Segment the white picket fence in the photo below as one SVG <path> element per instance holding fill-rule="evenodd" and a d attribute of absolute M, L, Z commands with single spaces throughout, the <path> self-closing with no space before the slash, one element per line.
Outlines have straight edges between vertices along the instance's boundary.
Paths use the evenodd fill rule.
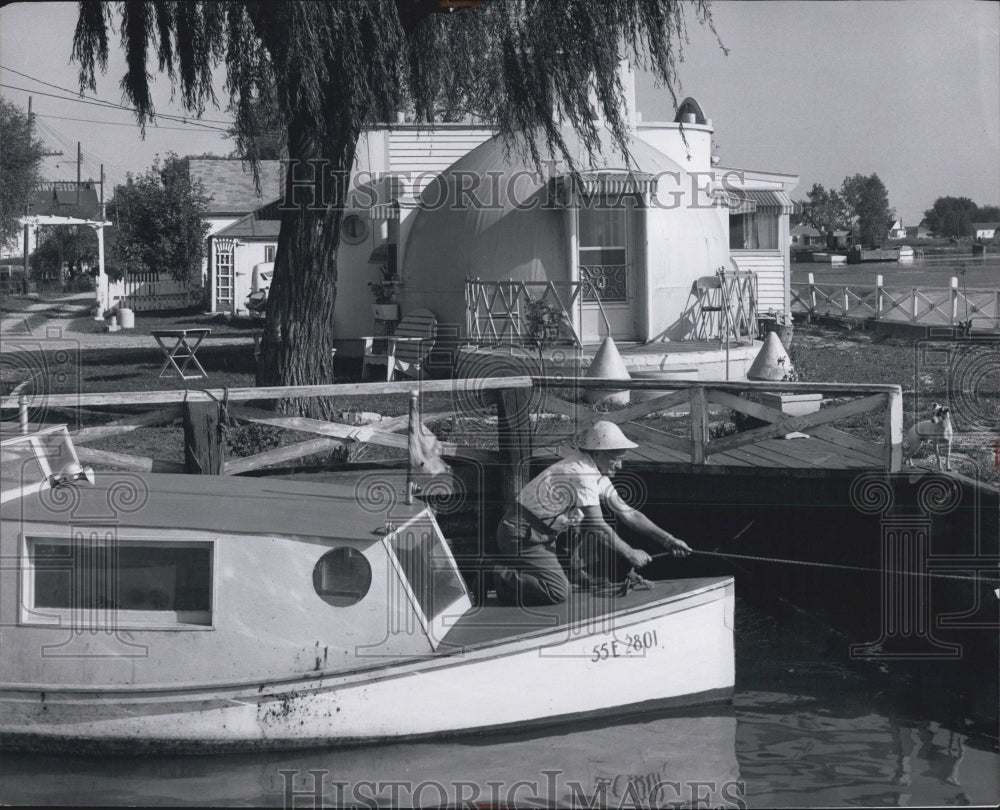
<path fill-rule="evenodd" d="M 179 283 L 168 276 L 162 276 L 154 271 L 143 273 L 132 273 L 118 282 L 109 282 L 109 305 L 139 311 L 147 311 L 181 309 L 201 305 L 204 299 L 204 289 L 200 280 Z"/>

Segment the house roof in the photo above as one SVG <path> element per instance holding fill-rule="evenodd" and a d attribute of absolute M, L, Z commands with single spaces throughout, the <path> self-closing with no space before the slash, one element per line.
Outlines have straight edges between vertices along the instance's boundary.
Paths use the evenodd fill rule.
<path fill-rule="evenodd" d="M 260 191 L 258 195 L 250 165 L 238 160 L 197 158 L 188 160 L 191 179 L 200 181 L 209 200 L 208 215 L 233 214 L 245 214 L 255 210 L 268 200 L 273 200 L 282 193 L 283 166 L 280 161 L 261 161 L 259 169 Z"/>
<path fill-rule="evenodd" d="M 280 216 L 277 209 L 280 198 L 276 199 L 248 214 L 229 226 L 216 233 L 213 237 L 249 239 L 258 239 L 276 241 L 280 232 Z"/>
<path fill-rule="evenodd" d="M 974 222 L 976 223 L 971 223 L 971 227 L 976 230 L 986 230 L 990 229 L 995 230 L 1000 229 L 1000 222 Z"/>
<path fill-rule="evenodd" d="M 65 189 L 48 189 L 35 191 L 28 202 L 28 214 L 42 216 L 48 215 L 63 216 L 72 216 L 87 219 L 94 219 L 100 216 L 100 203 L 97 191 L 93 187 L 82 186 L 79 190 L 79 202 L 77 202 L 77 191 Z"/>

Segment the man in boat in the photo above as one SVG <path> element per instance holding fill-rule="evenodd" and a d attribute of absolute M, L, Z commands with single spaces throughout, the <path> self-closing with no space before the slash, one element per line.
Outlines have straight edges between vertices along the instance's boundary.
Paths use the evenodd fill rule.
<path fill-rule="evenodd" d="M 494 567 L 494 583 L 499 601 L 510 604 L 533 605 L 557 604 L 566 600 L 570 591 L 570 582 L 556 554 L 556 540 L 565 532 L 571 532 L 576 541 L 571 566 L 575 580 L 584 585 L 589 580 L 615 579 L 616 562 L 623 558 L 632 568 L 641 568 L 652 560 L 648 552 L 631 547 L 603 517 L 602 506 L 614 516 L 615 523 L 656 542 L 675 556 L 688 556 L 692 551 L 685 542 L 657 526 L 643 514 L 626 504 L 614 489 L 611 479 L 621 468 L 626 450 L 637 448 L 612 421 L 598 421 L 583 434 L 574 450 L 526 484 L 502 517 L 497 532 L 497 544 L 506 562 Z"/>

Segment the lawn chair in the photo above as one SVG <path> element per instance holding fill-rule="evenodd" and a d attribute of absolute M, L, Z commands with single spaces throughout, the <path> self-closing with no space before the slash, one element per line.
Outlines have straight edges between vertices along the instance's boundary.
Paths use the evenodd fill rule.
<path fill-rule="evenodd" d="M 394 334 L 385 336 L 363 336 L 364 344 L 364 353 L 362 371 L 362 381 L 366 378 L 369 365 L 386 365 L 386 381 L 391 381 L 395 370 L 410 375 L 415 375 L 419 378 L 424 361 L 431 351 L 436 335 L 436 318 L 433 313 L 425 309 L 417 309 L 406 315 L 399 323 Z"/>

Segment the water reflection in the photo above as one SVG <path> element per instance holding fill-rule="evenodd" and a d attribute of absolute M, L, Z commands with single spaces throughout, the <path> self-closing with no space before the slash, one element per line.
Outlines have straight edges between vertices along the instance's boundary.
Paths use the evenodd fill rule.
<path fill-rule="evenodd" d="M 4 756 L 2 790 L 5 802 L 20 804 L 242 805 L 311 806 L 435 806 L 477 803 L 481 806 L 602 807 L 606 806 L 679 807 L 683 806 L 738 807 L 744 803 L 736 752 L 736 716 L 729 713 L 630 719 L 618 724 L 578 725 L 559 733 L 475 738 L 445 743 L 414 743 L 346 749 L 233 756 L 144 758 L 108 760 L 80 757 Z"/>
<path fill-rule="evenodd" d="M 849 716 L 831 716 L 828 708 L 814 698 L 790 696 L 786 694 L 753 692 L 740 695 L 736 744 L 741 772 L 751 807 L 993 805 L 1000 799 L 1000 758 L 982 743 L 932 721 L 884 716 L 873 712 Z"/>

